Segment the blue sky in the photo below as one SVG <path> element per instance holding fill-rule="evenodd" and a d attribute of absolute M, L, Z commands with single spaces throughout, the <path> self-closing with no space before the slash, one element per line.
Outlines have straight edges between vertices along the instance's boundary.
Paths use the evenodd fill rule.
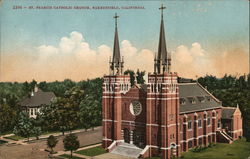
<path fill-rule="evenodd" d="M 120 41 L 125 40 L 129 40 L 138 50 L 145 49 L 156 51 L 158 46 L 158 42 L 160 21 L 160 13 L 159 8 L 162 3 L 168 8 L 164 11 L 165 28 L 168 50 L 175 50 L 179 45 L 191 46 L 194 42 L 198 42 L 205 51 L 218 53 L 218 50 L 228 50 L 236 48 L 243 48 L 249 55 L 249 1 L 245 0 L 209 0 L 200 1 L 196 0 L 146 1 L 101 1 L 65 0 L 61 1 L 53 0 L 43 0 L 39 1 L 29 0 L 3 0 L 0 10 L 1 26 L 1 54 L 14 54 L 21 50 L 24 52 L 43 45 L 50 45 L 57 46 L 61 38 L 67 36 L 74 31 L 82 33 L 83 37 L 90 45 L 91 49 L 95 49 L 104 44 L 112 48 L 113 43 L 114 25 L 114 21 L 113 17 L 116 11 L 120 17 L 118 21 Z M 114 10 L 110 9 L 100 10 L 77 10 L 35 9 L 31 10 L 25 9 L 13 9 L 14 5 L 26 7 L 33 6 L 120 6 L 142 6 L 146 9 L 124 9 Z"/>

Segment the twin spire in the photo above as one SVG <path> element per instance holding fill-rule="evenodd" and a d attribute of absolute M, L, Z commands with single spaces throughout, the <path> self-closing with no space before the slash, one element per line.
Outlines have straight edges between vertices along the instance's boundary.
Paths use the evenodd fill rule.
<path fill-rule="evenodd" d="M 168 73 L 170 72 L 171 60 L 170 56 L 168 54 L 166 44 L 165 34 L 164 27 L 163 14 L 163 10 L 167 8 L 162 5 L 159 9 L 161 10 L 161 19 L 160 32 L 159 41 L 158 52 L 154 60 L 154 72 L 155 74 Z M 111 58 L 109 62 L 110 64 L 110 75 L 122 75 L 123 73 L 123 67 L 124 61 L 120 54 L 119 40 L 118 35 L 117 20 L 119 17 L 116 13 L 114 17 L 113 17 L 115 20 L 115 33 L 114 40 L 113 55 L 112 60 Z"/>
<path fill-rule="evenodd" d="M 117 24 L 117 20 L 119 17 L 115 12 L 115 16 L 113 17 L 115 20 L 115 32 L 114 41 L 113 54 L 112 61 L 110 58 L 110 74 L 113 75 L 122 75 L 123 73 L 123 65 L 124 63 L 123 58 L 121 59 L 119 43 L 118 32 Z"/>
<path fill-rule="evenodd" d="M 154 60 L 154 73 L 158 74 L 165 73 L 169 73 L 170 71 L 171 61 L 170 54 L 168 54 L 166 44 L 165 33 L 164 28 L 163 11 L 163 10 L 167 8 L 162 5 L 161 6 L 159 9 L 161 10 L 161 19 L 160 32 L 159 39 L 158 52 Z"/>

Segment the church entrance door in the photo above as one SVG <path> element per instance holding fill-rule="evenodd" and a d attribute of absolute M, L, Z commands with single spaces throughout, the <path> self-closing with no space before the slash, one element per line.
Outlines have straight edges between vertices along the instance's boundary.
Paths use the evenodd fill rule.
<path fill-rule="evenodd" d="M 130 141 L 130 134 L 129 130 L 125 128 L 124 131 L 124 142 L 129 143 Z"/>
<path fill-rule="evenodd" d="M 144 146 L 144 135 L 142 131 L 136 130 L 135 132 L 134 130 L 133 142 L 134 140 L 134 145 L 139 146 L 137 147 L 143 148 Z"/>

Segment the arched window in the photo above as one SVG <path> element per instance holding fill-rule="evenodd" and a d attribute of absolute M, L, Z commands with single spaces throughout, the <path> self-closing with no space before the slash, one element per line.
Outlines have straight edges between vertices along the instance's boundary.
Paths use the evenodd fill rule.
<path fill-rule="evenodd" d="M 207 120 L 207 125 L 211 125 L 211 119 L 210 115 L 208 115 Z"/>

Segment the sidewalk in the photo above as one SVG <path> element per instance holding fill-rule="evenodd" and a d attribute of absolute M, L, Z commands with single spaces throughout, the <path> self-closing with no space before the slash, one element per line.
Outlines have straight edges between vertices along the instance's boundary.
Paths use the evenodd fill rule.
<path fill-rule="evenodd" d="M 7 135 L 0 136 L 0 139 L 6 141 L 10 144 L 14 144 L 12 143 L 25 145 L 28 144 L 28 139 L 27 138 L 16 141 L 14 140 L 3 138 L 6 137 L 7 137 L 15 135 L 16 134 L 5 134 Z M 56 137 L 61 136 L 62 136 L 62 133 L 60 132 L 56 132 L 58 133 L 53 133 L 39 136 L 39 140 L 47 139 L 50 135 L 52 135 Z M 79 129 L 71 131 L 72 134 L 83 132 L 85 132 L 85 129 Z M 30 137 L 29 140 L 29 142 L 34 141 L 39 141 L 35 138 L 37 137 Z M 101 126 L 97 127 L 95 127 L 95 130 L 101 129 Z M 69 130 L 68 132 L 65 132 L 64 135 L 66 135 L 70 134 Z"/>

